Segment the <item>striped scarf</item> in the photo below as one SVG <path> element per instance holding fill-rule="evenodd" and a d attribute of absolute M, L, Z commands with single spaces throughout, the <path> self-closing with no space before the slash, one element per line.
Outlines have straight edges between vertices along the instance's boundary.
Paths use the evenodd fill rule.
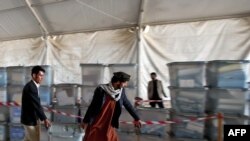
<path fill-rule="evenodd" d="M 120 89 L 115 90 L 110 82 L 107 86 L 107 84 L 101 84 L 100 87 L 106 92 L 116 101 L 118 101 L 121 97 L 122 88 Z"/>

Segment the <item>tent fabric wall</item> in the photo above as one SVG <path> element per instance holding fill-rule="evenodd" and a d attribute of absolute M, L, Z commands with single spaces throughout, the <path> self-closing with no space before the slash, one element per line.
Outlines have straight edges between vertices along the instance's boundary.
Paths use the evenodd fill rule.
<path fill-rule="evenodd" d="M 48 53 L 48 64 L 54 66 L 55 74 L 54 73 L 55 78 L 54 83 L 81 83 L 81 72 L 80 63 L 89 63 L 94 64 L 98 63 L 102 64 L 123 63 L 136 63 L 136 46 L 137 41 L 136 34 L 131 32 L 127 29 L 121 29 L 119 30 L 102 31 L 91 33 L 82 33 L 66 35 L 59 36 L 49 37 L 46 43 L 48 48 L 47 55 Z M 107 83 L 111 79 L 106 77 L 105 79 Z"/>
<path fill-rule="evenodd" d="M 52 65 L 55 71 L 54 83 L 81 83 L 81 72 L 80 63 L 99 63 L 103 64 L 122 63 L 139 63 L 139 93 L 140 97 L 147 99 L 147 90 L 146 92 L 147 83 L 150 79 L 149 73 L 153 71 L 157 72 L 159 77 L 163 82 L 164 87 L 166 91 L 169 84 L 169 79 L 167 63 L 177 61 L 202 61 L 224 59 L 234 60 L 235 59 L 250 59 L 249 53 L 250 45 L 250 16 L 243 18 L 239 18 L 196 22 L 164 25 L 152 26 L 148 26 L 143 30 L 139 31 L 141 39 L 138 41 L 136 32 L 127 28 L 122 29 L 83 33 L 62 35 L 58 36 L 50 36 L 45 39 L 41 38 L 35 38 L 29 39 L 8 41 L 0 42 L 0 53 L 1 51 L 0 66 L 2 67 L 23 65 L 25 66 L 38 64 L 45 65 Z M 106 78 L 107 81 L 111 78 Z"/>
<path fill-rule="evenodd" d="M 0 52 L 2 53 L 0 61 L 0 67 L 15 66 L 45 65 L 52 65 L 55 71 L 54 78 L 54 83 L 81 83 L 81 72 L 80 63 L 90 63 L 94 64 L 98 63 L 102 64 L 123 63 L 131 63 L 136 64 L 137 42 L 136 33 L 130 32 L 129 29 L 118 29 L 120 30 L 98 31 L 100 32 L 84 33 L 72 34 L 57 36 L 50 36 L 46 39 L 40 38 L 29 39 L 8 41 L 0 42 Z M 105 78 L 106 82 L 110 80 L 110 78 Z"/>
<path fill-rule="evenodd" d="M 151 80 L 149 76 L 150 72 L 155 71 L 163 82 L 166 92 L 169 85 L 169 78 L 168 69 L 166 65 L 167 63 L 181 61 L 198 61 L 221 60 L 233 60 L 250 59 L 250 17 L 245 18 L 225 19 L 221 20 L 205 21 L 196 22 L 188 23 L 172 24 L 159 26 L 148 27 L 143 30 L 142 34 L 141 51 L 141 55 L 139 59 L 141 60 L 141 73 L 140 82 L 141 91 L 140 93 L 144 99 L 145 98 L 147 81 Z"/>
<path fill-rule="evenodd" d="M 1 67 L 14 66 L 19 66 L 41 64 L 46 64 L 46 51 L 47 53 L 45 42 L 40 38 L 34 38 L 30 39 L 26 39 L 9 41 L 0 42 L 0 54 L 1 52 L 0 65 Z"/>

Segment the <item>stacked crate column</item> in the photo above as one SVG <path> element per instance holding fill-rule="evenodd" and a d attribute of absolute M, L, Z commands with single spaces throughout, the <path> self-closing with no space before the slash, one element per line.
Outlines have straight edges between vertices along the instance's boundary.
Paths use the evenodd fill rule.
<path fill-rule="evenodd" d="M 81 68 L 82 78 L 81 93 L 79 97 L 78 96 L 78 100 L 80 103 L 80 115 L 83 116 L 85 115 L 86 111 L 92 100 L 94 93 L 95 90 L 97 86 L 104 83 L 106 77 L 108 80 L 107 84 L 110 80 L 106 74 L 105 71 L 106 65 L 100 64 L 80 64 Z"/>
<path fill-rule="evenodd" d="M 130 76 L 130 81 L 128 83 L 128 87 L 137 87 L 138 83 L 137 85 L 137 78 L 138 80 L 137 73 L 137 65 L 135 64 L 110 64 L 108 65 L 110 74 L 111 78 L 112 77 L 114 72 L 118 72 L 121 71 L 126 73 L 130 75 L 131 77 Z"/>
<path fill-rule="evenodd" d="M 171 120 L 178 122 L 171 125 L 171 131 L 175 137 L 179 138 L 194 139 L 203 139 L 204 121 L 182 122 L 183 120 L 187 120 L 190 118 L 195 119 L 201 117 L 205 117 L 205 104 L 207 93 L 207 89 L 205 88 L 206 84 L 206 62 L 200 61 L 193 61 L 189 62 L 173 62 L 167 64 L 169 71 L 170 83 L 169 92 L 170 90 L 172 108 L 170 114 Z M 181 123 L 178 123 L 179 120 Z"/>
<path fill-rule="evenodd" d="M 248 124 L 247 121 L 241 118 L 244 115 L 249 116 L 249 105 L 248 101 L 249 97 L 249 91 L 246 89 L 248 88 L 247 81 L 249 81 L 248 75 L 249 71 L 249 67 L 250 61 L 244 60 L 215 60 L 207 62 L 207 81 L 209 88 L 209 92 L 207 100 L 206 111 L 209 114 L 214 114 L 220 112 L 224 114 L 224 124 Z M 208 120 L 206 123 L 206 133 L 209 138 L 216 140 L 217 138 L 217 124 Z M 233 120 L 226 117 L 232 117 L 238 120 Z"/>
<path fill-rule="evenodd" d="M 104 71 L 105 65 L 99 64 L 80 64 L 82 72 L 82 83 L 83 85 L 92 86 L 96 86 L 103 83 L 104 73 Z"/>
<path fill-rule="evenodd" d="M 206 86 L 206 71 L 205 66 L 206 68 L 206 63 L 204 62 L 200 62 L 200 61 L 198 62 L 175 62 L 169 63 L 167 64 L 169 71 L 170 82 L 170 86 L 184 88 L 201 88 L 205 86 Z"/>
<path fill-rule="evenodd" d="M 72 115 L 79 115 L 79 107 L 77 107 L 77 104 L 79 104 L 77 100 L 77 97 L 80 90 L 79 91 L 80 85 L 78 84 L 69 84 L 63 83 L 65 84 L 58 84 L 54 86 L 55 88 L 55 94 L 54 96 L 56 97 L 57 101 L 54 106 L 54 109 L 60 112 L 66 113 Z M 64 123 L 77 124 L 78 122 L 78 118 L 69 116 L 70 115 L 63 115 L 59 113 L 53 113 L 53 121 L 57 123 Z"/>
<path fill-rule="evenodd" d="M 16 102 L 20 104 L 21 104 L 22 92 L 22 90 L 25 84 L 25 68 L 22 66 L 10 66 L 12 67 L 7 67 L 7 78 L 8 84 L 7 89 L 8 101 L 11 102 Z M 9 126 L 10 130 L 13 128 L 14 131 L 20 131 L 22 130 L 20 127 L 20 130 L 14 130 L 16 129 L 19 127 L 20 121 L 21 111 L 21 107 L 13 106 L 9 108 L 10 120 L 10 124 L 16 125 L 14 126 Z M 19 126 L 16 126 L 17 124 Z M 16 128 L 14 127 L 18 127 Z"/>

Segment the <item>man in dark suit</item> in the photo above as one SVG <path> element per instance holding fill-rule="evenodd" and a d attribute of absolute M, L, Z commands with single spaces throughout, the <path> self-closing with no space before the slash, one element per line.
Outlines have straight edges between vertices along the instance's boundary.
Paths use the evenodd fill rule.
<path fill-rule="evenodd" d="M 151 75 L 151 79 L 153 80 L 149 81 L 148 86 L 148 99 L 151 100 L 162 100 L 163 94 L 166 98 L 167 97 L 165 93 L 163 88 L 162 83 L 161 81 L 157 79 L 157 76 L 155 72 L 153 72 L 149 75 Z M 161 101 L 157 102 L 153 101 L 155 102 L 150 102 L 151 107 L 155 108 L 156 104 L 158 104 L 159 108 L 164 108 L 163 102 Z"/>
<path fill-rule="evenodd" d="M 46 128 L 49 128 L 51 125 L 50 121 L 47 118 L 44 112 L 40 102 L 39 93 L 39 87 L 43 79 L 45 71 L 41 66 L 36 66 L 32 68 L 31 76 L 32 74 L 32 80 L 25 85 L 23 89 L 22 96 L 21 116 L 21 123 L 23 124 L 25 131 L 25 136 L 24 141 L 39 141 L 40 139 L 40 121 L 43 121 Z"/>

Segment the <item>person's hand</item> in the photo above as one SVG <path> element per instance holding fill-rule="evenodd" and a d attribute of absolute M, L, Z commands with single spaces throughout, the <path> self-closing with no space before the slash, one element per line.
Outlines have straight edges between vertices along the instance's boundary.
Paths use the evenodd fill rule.
<path fill-rule="evenodd" d="M 45 121 L 44 119 L 44 124 L 47 129 L 50 127 L 51 127 L 51 123 L 47 118 Z"/>
<path fill-rule="evenodd" d="M 85 131 L 86 131 L 88 124 L 86 123 L 82 123 L 81 126 L 81 128 Z"/>
<path fill-rule="evenodd" d="M 138 128 L 141 128 L 141 124 L 140 120 L 135 120 L 134 122 L 134 126 Z"/>

